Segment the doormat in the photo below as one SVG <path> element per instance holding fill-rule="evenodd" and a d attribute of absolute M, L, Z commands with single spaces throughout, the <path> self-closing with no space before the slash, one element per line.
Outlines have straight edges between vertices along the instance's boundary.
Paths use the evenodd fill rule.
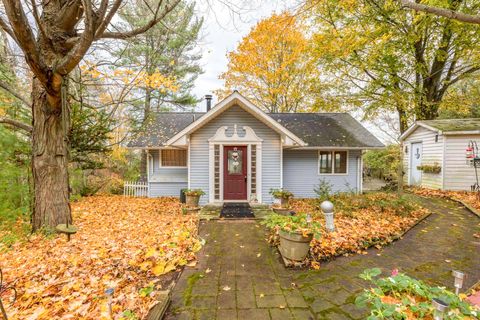
<path fill-rule="evenodd" d="M 253 218 L 255 217 L 253 213 L 252 209 L 248 203 L 224 203 L 223 207 L 221 211 L 220 218 Z"/>

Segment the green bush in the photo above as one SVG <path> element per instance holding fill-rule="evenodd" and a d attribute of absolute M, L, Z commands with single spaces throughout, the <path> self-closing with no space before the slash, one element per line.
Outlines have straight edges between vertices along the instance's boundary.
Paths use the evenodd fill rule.
<path fill-rule="evenodd" d="M 397 180 L 397 173 L 400 160 L 400 146 L 393 144 L 388 146 L 384 149 L 378 150 L 370 150 L 365 153 L 363 157 L 363 161 L 364 169 L 367 175 L 373 177 L 381 179 L 390 180 Z"/>
<path fill-rule="evenodd" d="M 480 317 L 480 312 L 464 301 L 458 296 L 442 287 L 435 287 L 429 286 L 423 282 L 410 277 L 395 270 L 392 272 L 391 276 L 383 278 L 376 278 L 381 274 L 381 270 L 377 268 L 365 270 L 359 277 L 373 283 L 376 287 L 369 289 L 365 289 L 362 294 L 357 297 L 355 302 L 358 307 L 368 307 L 370 310 L 370 316 L 366 319 L 370 320 L 377 319 L 407 319 L 408 314 L 410 319 L 432 319 L 433 313 L 432 299 L 437 298 L 449 304 L 449 310 L 443 319 L 450 320 L 463 319 L 468 316 L 474 318 Z"/>

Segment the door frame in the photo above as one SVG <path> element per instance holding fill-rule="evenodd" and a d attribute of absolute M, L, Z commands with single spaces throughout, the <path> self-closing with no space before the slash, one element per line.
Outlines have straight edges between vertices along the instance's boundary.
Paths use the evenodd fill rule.
<path fill-rule="evenodd" d="M 219 165 L 220 165 L 222 169 L 221 172 L 220 186 L 221 198 L 224 202 L 248 202 L 251 195 L 251 149 L 250 145 L 232 144 L 224 144 L 219 147 L 223 149 L 221 153 L 222 158 Z M 245 199 L 225 199 L 225 186 L 224 182 L 225 178 L 225 147 L 238 147 L 245 148 L 246 154 L 244 155 L 246 162 L 246 172 L 247 180 L 245 184 Z"/>
<path fill-rule="evenodd" d="M 251 128 L 247 126 L 242 126 L 243 130 L 245 130 L 245 135 L 240 137 L 237 133 L 237 125 L 234 125 L 234 134 L 231 136 L 227 136 L 226 133 L 228 126 L 223 126 L 218 128 L 216 133 L 213 137 L 209 139 L 209 192 L 208 197 L 210 203 L 237 202 L 242 202 L 239 200 L 224 200 L 224 146 L 247 146 L 247 199 L 242 201 L 244 202 L 248 202 L 252 199 L 251 186 L 251 146 L 256 145 L 256 198 L 259 203 L 262 203 L 262 145 L 263 139 L 259 138 Z M 219 173 L 220 177 L 219 182 L 219 187 L 220 191 L 219 195 L 219 199 L 215 199 L 215 191 L 214 186 L 215 180 L 214 173 L 215 169 L 214 162 L 215 157 L 214 152 L 215 145 L 219 145 Z"/>
<path fill-rule="evenodd" d="M 408 184 L 409 186 L 413 185 L 413 181 L 412 177 L 413 173 L 413 158 L 414 154 L 413 149 L 413 145 L 417 144 L 421 144 L 422 146 L 422 151 L 420 156 L 423 161 L 423 141 L 411 141 L 410 144 L 409 165 Z M 421 175 L 421 180 L 424 180 L 423 179 L 423 177 Z M 420 181 L 420 183 L 419 185 L 421 186 L 422 181 Z"/>

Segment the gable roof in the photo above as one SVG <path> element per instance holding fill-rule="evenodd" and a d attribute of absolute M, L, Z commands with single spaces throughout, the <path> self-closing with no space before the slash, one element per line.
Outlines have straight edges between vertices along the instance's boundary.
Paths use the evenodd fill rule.
<path fill-rule="evenodd" d="M 250 114 L 281 135 L 284 140 L 290 145 L 299 146 L 304 146 L 307 144 L 300 138 L 274 120 L 263 111 L 257 107 L 237 91 L 234 92 L 218 103 L 202 117 L 197 121 L 193 122 L 169 139 L 165 144 L 168 145 L 185 145 L 186 141 L 185 137 L 200 128 L 232 106 L 237 105 Z"/>
<path fill-rule="evenodd" d="M 411 126 L 399 137 L 402 142 L 405 139 L 419 127 L 423 127 L 439 134 L 447 135 L 462 134 L 480 134 L 480 118 L 466 118 L 464 119 L 450 119 L 428 120 L 421 120 L 417 121 Z"/>
<path fill-rule="evenodd" d="M 344 148 L 361 148 L 366 149 L 383 148 L 384 146 L 379 140 L 350 115 L 346 113 L 268 113 L 269 116 L 283 126 L 288 129 L 307 143 L 307 147 Z M 158 148 L 164 146 L 169 139 L 205 114 L 200 112 L 163 112 L 156 113 L 154 117 L 135 138 L 129 141 L 128 147 L 133 148 Z"/>

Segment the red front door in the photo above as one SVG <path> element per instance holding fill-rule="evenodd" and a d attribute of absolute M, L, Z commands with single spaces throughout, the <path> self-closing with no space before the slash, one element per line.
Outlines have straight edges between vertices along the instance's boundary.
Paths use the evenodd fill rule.
<path fill-rule="evenodd" d="M 224 146 L 224 200 L 247 200 L 247 146 Z"/>

